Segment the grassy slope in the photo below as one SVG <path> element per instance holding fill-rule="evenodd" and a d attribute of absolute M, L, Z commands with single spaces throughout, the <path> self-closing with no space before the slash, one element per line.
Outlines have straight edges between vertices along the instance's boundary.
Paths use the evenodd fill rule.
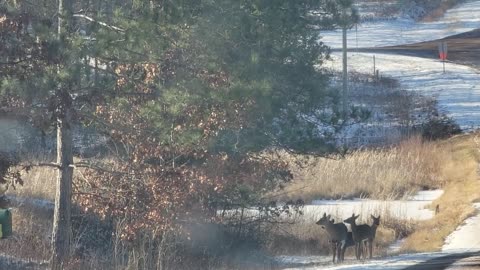
<path fill-rule="evenodd" d="M 477 177 L 478 161 L 480 161 L 480 146 L 474 141 L 477 136 L 480 144 L 480 134 L 462 135 L 443 141 L 422 143 L 417 137 L 395 147 L 382 150 L 367 150 L 355 152 L 345 159 L 336 160 L 322 159 L 311 160 L 302 166 L 293 163 L 294 174 L 296 178 L 279 196 L 283 199 L 293 199 L 302 198 L 307 201 L 312 199 L 349 197 L 362 194 L 377 198 L 394 198 L 421 188 L 441 188 L 445 190 L 445 194 L 431 205 L 433 211 L 436 205 L 440 205 L 440 212 L 431 220 L 420 222 L 400 220 L 387 216 L 383 216 L 377 239 L 377 252 L 384 253 L 390 244 L 395 241 L 395 235 L 409 235 L 404 244 L 403 251 L 420 252 L 436 251 L 441 248 L 446 237 L 458 227 L 468 217 L 475 213 L 471 203 L 480 198 L 480 182 Z M 289 247 L 297 251 L 312 252 L 312 246 L 320 247 L 324 252 L 327 248 L 324 231 L 311 222 L 300 222 L 285 229 L 288 236 L 283 243 L 274 243 L 278 247 Z M 292 252 L 287 249 L 280 253 Z M 287 155 L 282 158 L 293 158 Z"/>
<path fill-rule="evenodd" d="M 420 138 L 416 137 L 390 148 L 362 150 L 355 151 L 342 158 L 335 159 L 315 158 L 307 158 L 305 162 L 303 157 L 288 155 L 281 157 L 285 160 L 291 161 L 291 169 L 295 178 L 279 195 L 280 199 L 284 200 L 301 198 L 307 202 L 316 199 L 334 199 L 360 197 L 366 197 L 376 199 L 396 199 L 415 192 L 423 188 L 434 189 L 443 187 L 445 179 L 440 171 L 446 166 L 450 156 L 449 152 L 440 147 L 436 143 L 422 142 Z"/>
<path fill-rule="evenodd" d="M 444 188 L 445 192 L 443 196 L 433 203 L 432 207 L 440 205 L 440 212 L 433 219 L 420 223 L 416 231 L 407 238 L 402 250 L 406 251 L 421 252 L 436 251 L 440 250 L 447 236 L 463 223 L 465 219 L 474 214 L 475 211 L 471 204 L 480 198 L 480 182 L 477 174 L 480 158 L 480 147 L 477 143 L 480 138 L 480 134 L 459 136 L 443 142 L 439 143 L 440 147 L 450 150 L 451 155 L 449 160 L 442 169 L 441 173 L 445 178 L 447 182 Z"/>

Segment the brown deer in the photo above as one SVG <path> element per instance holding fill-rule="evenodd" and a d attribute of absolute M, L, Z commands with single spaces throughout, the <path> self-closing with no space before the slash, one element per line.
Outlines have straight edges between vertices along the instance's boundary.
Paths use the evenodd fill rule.
<path fill-rule="evenodd" d="M 351 231 L 348 231 L 347 234 L 347 238 L 345 247 L 342 251 L 340 258 L 344 259 L 344 256 L 347 248 L 353 246 L 355 246 L 355 242 L 353 240 L 353 236 Z M 331 248 L 334 254 L 336 252 L 336 248 L 337 242 L 330 240 L 329 239 L 329 244 L 331 244 Z M 334 224 L 336 220 L 332 219 L 330 221 L 331 224 Z M 323 225 L 322 228 L 325 228 Z"/>
<path fill-rule="evenodd" d="M 380 224 L 380 215 L 377 217 L 371 215 L 371 217 L 373 221 L 371 226 L 370 227 L 370 233 L 368 239 L 364 241 L 365 247 L 365 251 L 368 243 L 369 257 L 371 260 L 372 258 L 372 254 L 373 246 L 376 234 L 377 229 Z"/>
<path fill-rule="evenodd" d="M 355 242 L 355 254 L 357 259 L 360 259 L 363 252 L 363 258 L 365 259 L 366 255 L 363 251 L 363 246 L 362 248 L 363 241 L 368 240 L 371 235 L 371 228 L 370 226 L 366 224 L 358 225 L 356 224 L 356 220 L 359 216 L 360 215 L 355 216 L 355 214 L 351 214 L 353 215 L 344 221 L 345 223 L 350 224 L 352 232 L 353 241 Z"/>
<path fill-rule="evenodd" d="M 344 255 L 346 247 L 347 241 L 348 232 L 347 228 L 344 223 L 340 223 L 334 224 L 330 218 L 330 215 L 327 216 L 325 212 L 321 219 L 315 223 L 318 225 L 321 225 L 327 232 L 330 237 L 330 243 L 332 244 L 333 256 L 333 263 L 335 263 L 335 257 L 337 257 L 337 262 L 342 262 L 344 259 Z"/>

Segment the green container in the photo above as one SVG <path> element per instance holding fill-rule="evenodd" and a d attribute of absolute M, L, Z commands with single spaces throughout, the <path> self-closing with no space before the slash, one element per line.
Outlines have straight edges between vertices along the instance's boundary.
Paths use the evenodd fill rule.
<path fill-rule="evenodd" d="M 0 209 L 0 222 L 2 230 L 2 238 L 4 238 L 12 235 L 12 213 L 10 209 Z"/>

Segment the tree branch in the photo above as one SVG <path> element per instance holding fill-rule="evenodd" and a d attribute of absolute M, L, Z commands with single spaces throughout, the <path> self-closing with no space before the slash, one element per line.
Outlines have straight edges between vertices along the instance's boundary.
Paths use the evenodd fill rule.
<path fill-rule="evenodd" d="M 118 32 L 125 33 L 125 30 L 119 27 L 113 26 L 101 21 L 99 21 L 93 18 L 83 14 L 74 14 L 73 17 L 81 18 L 86 20 L 97 24 L 103 26 L 107 28 Z"/>
<path fill-rule="evenodd" d="M 58 163 L 53 163 L 54 162 L 50 163 L 36 163 L 24 164 L 20 164 L 20 166 L 25 167 L 50 167 L 58 169 L 62 168 L 61 167 Z"/>

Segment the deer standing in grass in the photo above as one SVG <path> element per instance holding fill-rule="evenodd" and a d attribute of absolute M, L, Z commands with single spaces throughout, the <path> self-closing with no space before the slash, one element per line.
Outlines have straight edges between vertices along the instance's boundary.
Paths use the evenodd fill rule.
<path fill-rule="evenodd" d="M 369 225 L 365 224 L 359 225 L 356 224 L 356 220 L 359 216 L 360 215 L 355 216 L 355 214 L 351 214 L 353 215 L 344 221 L 345 223 L 350 224 L 352 232 L 353 239 L 355 243 L 355 254 L 357 259 L 361 259 L 360 258 L 363 252 L 363 258 L 365 259 L 366 255 L 363 251 L 363 245 L 362 245 L 364 241 L 368 241 L 372 234 L 372 229 Z"/>
<path fill-rule="evenodd" d="M 335 264 L 335 258 L 337 255 L 337 262 L 342 262 L 344 259 L 344 255 L 347 243 L 347 238 L 348 232 L 347 228 L 344 223 L 340 223 L 334 224 L 330 218 L 330 214 L 328 217 L 325 212 L 321 219 L 315 223 L 318 225 L 320 225 L 326 230 L 330 237 L 330 242 L 332 243 L 333 255 L 333 261 Z"/>
<path fill-rule="evenodd" d="M 347 248 L 355 245 L 355 243 L 353 240 L 352 232 L 347 231 L 347 237 L 345 247 L 341 252 L 341 256 L 338 256 L 343 260 Z M 336 241 L 329 240 L 330 245 L 331 243 L 331 248 L 334 254 L 336 253 L 337 245 L 336 247 L 337 243 Z M 331 224 L 334 224 L 336 220 L 332 219 L 330 221 Z M 323 225 L 322 228 L 325 228 Z"/>
<path fill-rule="evenodd" d="M 365 248 L 368 243 L 369 254 L 369 258 L 372 259 L 372 253 L 374 241 L 376 234 L 377 229 L 380 224 L 380 215 L 377 217 L 371 215 L 371 217 L 373 221 L 371 226 L 370 227 L 370 233 L 368 239 L 364 241 L 365 242 Z"/>

